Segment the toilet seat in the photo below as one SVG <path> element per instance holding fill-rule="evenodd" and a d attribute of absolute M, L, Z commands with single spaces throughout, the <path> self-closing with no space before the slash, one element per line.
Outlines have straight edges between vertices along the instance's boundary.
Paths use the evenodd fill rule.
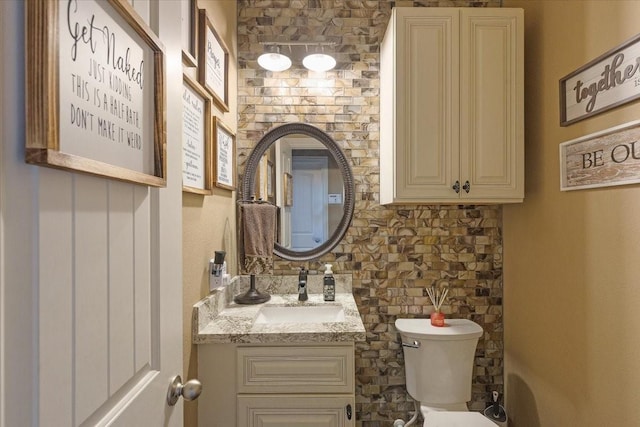
<path fill-rule="evenodd" d="M 495 427 L 497 425 L 479 413 L 475 412 L 454 412 L 436 411 L 427 413 L 424 418 L 425 419 L 423 427 Z"/>

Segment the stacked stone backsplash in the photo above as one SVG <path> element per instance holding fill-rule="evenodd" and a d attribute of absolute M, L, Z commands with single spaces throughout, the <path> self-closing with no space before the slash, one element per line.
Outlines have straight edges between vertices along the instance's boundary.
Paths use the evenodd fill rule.
<path fill-rule="evenodd" d="M 451 285 L 450 298 L 444 309 L 449 317 L 468 318 L 481 325 L 485 332 L 479 343 L 475 362 L 471 409 L 483 410 L 491 390 L 503 391 L 502 266 L 501 206 L 383 206 L 379 205 L 379 47 L 389 19 L 392 3 L 387 1 L 349 0 L 240 0 L 238 24 L 238 97 L 239 115 L 237 141 L 238 169 L 241 175 L 249 152 L 267 131 L 283 123 L 302 122 L 311 124 L 328 133 L 343 149 L 352 166 L 356 185 L 356 204 L 354 218 L 345 238 L 331 253 L 316 261 L 305 263 L 277 260 L 274 274 L 294 274 L 301 265 L 321 275 L 325 261 L 333 263 L 335 272 L 352 274 L 354 295 L 367 331 L 367 341 L 356 346 L 356 403 L 357 425 L 361 427 L 391 426 L 395 418 L 405 418 L 414 405 L 405 388 L 403 356 L 394 322 L 398 317 L 426 317 L 433 310 L 424 287 L 445 281 Z M 296 59 L 291 69 L 277 74 L 261 69 L 255 61 L 265 48 L 261 42 L 282 41 L 336 41 L 337 68 L 325 73 L 308 72 Z M 499 1 L 413 1 L 415 6 L 499 7 Z"/>

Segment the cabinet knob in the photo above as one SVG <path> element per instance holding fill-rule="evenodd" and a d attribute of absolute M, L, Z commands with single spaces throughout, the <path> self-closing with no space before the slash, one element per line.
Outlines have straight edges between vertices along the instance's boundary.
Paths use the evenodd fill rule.
<path fill-rule="evenodd" d="M 464 189 L 466 193 L 469 193 L 470 189 L 470 184 L 468 180 L 466 181 L 465 182 L 465 183 L 462 188 Z"/>
<path fill-rule="evenodd" d="M 460 191 L 460 185 L 459 181 L 456 181 L 452 187 L 452 188 L 455 192 L 457 195 Z"/>

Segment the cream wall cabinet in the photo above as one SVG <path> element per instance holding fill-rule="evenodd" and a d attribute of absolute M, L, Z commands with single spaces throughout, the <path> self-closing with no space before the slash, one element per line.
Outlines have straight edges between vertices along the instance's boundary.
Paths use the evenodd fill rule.
<path fill-rule="evenodd" d="M 265 427 L 274 426 L 319 427 L 355 427 L 355 396 L 354 343 L 328 344 L 317 344 L 273 345 L 215 344 L 199 346 L 199 376 L 203 384 L 203 391 L 199 401 L 199 424 L 215 427 L 220 426 Z"/>
<path fill-rule="evenodd" d="M 522 10 L 509 8 L 394 8 L 381 48 L 380 203 L 386 204 L 449 203 L 505 203 L 522 202 L 524 195 L 524 158 L 523 69 L 524 23 Z"/>

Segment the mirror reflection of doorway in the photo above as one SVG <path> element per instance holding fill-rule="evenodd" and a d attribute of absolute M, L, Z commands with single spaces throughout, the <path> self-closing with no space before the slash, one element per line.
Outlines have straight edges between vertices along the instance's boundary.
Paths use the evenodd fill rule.
<path fill-rule="evenodd" d="M 293 154 L 292 161 L 293 189 L 293 205 L 291 209 L 291 249 L 296 250 L 309 250 L 318 246 L 328 239 L 328 214 L 327 203 L 328 173 L 328 158 L 320 156 L 297 156 Z"/>
<path fill-rule="evenodd" d="M 280 207 L 279 218 L 279 244 L 284 248 L 300 252 L 312 250 L 326 242 L 338 227 L 344 213 L 343 195 L 344 191 L 344 181 L 337 163 L 327 148 L 320 142 L 307 136 L 294 134 L 277 140 L 271 158 L 275 160 L 275 172 L 276 178 L 275 203 Z M 292 176 L 292 206 L 284 202 L 285 189 L 284 178 L 287 174 Z M 296 241 L 292 241 L 294 233 Z"/>

